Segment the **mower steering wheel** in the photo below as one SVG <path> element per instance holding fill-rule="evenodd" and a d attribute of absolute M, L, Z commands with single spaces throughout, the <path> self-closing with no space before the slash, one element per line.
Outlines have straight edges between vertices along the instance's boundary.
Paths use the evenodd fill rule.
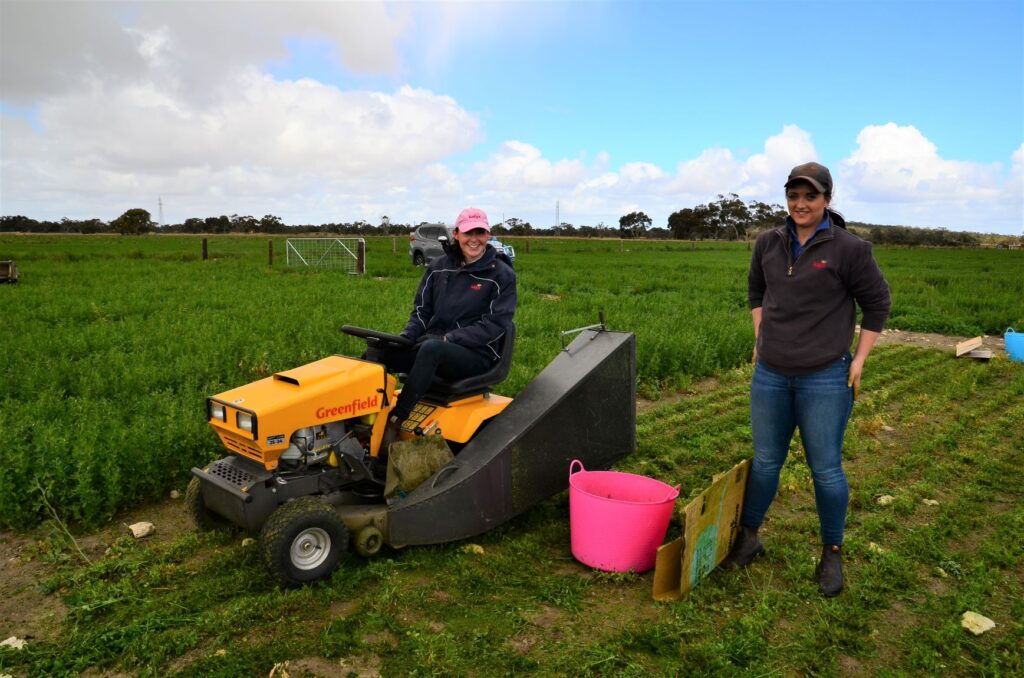
<path fill-rule="evenodd" d="M 342 325 L 341 331 L 352 336 L 364 339 L 369 346 L 390 346 L 394 347 L 405 348 L 413 346 L 415 342 L 403 336 L 386 333 L 375 330 L 348 325 Z"/>

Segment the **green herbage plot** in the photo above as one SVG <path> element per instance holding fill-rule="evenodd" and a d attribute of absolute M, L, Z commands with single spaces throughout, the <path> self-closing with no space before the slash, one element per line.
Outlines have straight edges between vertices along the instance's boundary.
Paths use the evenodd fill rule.
<path fill-rule="evenodd" d="M 208 462 L 218 450 L 200 412 L 205 396 L 333 354 L 358 355 L 363 347 L 337 330 L 342 323 L 395 331 L 404 325 L 422 269 L 411 266 L 402 238 L 366 238 L 366 274 L 356 277 L 329 270 L 303 270 L 267 265 L 267 240 L 259 237 L 207 237 L 209 258 L 203 261 L 201 237 L 3 236 L 0 240 L 3 257 L 19 260 L 22 282 L 0 289 L 0 314 L 8 327 L 0 360 L 2 372 L 0 423 L 8 435 L 0 456 L 7 472 L 0 477 L 0 525 L 27 527 L 45 516 L 39 498 L 24 490 L 38 480 L 68 519 L 96 526 L 122 510 L 182 484 L 190 467 Z M 558 331 L 594 323 L 603 310 L 610 326 L 637 334 L 638 392 L 648 399 L 747 362 L 753 338 L 746 298 L 747 248 L 738 243 L 535 239 L 507 239 L 519 252 L 519 334 L 511 375 L 496 391 L 513 396 L 543 368 L 559 348 Z M 893 291 L 893 328 L 954 334 L 1000 334 L 1006 326 L 1024 327 L 1024 251 L 1003 250 L 944 251 L 877 248 Z M 34 463 L 39 458 L 69 461 L 51 465 Z M 284 238 L 277 238 L 273 251 L 285 252 Z M 704 436 L 697 445 L 710 445 L 713 437 Z"/>
<path fill-rule="evenodd" d="M 801 674 L 1014 675 L 1024 670 L 1018 649 L 1024 638 L 1019 621 L 1024 582 L 1019 565 L 1024 555 L 1020 429 L 1024 424 L 1024 371 L 1005 360 L 986 364 L 920 361 L 936 353 L 928 349 L 880 346 L 850 426 L 847 467 L 852 489 L 847 545 L 848 592 L 829 601 L 818 596 L 812 579 L 817 528 L 810 483 L 797 457 L 787 462 L 780 496 L 764 529 L 769 551 L 757 565 L 741 573 L 716 573 L 677 603 L 659 604 L 650 599 L 650 576 L 598 573 L 576 563 L 569 553 L 568 503 L 564 494 L 469 544 L 404 549 L 372 560 L 350 558 L 328 582 L 298 590 L 281 591 L 264 571 L 255 550 L 236 533 L 184 533 L 159 544 L 114 538 L 110 554 L 88 566 L 55 566 L 46 587 L 68 607 L 56 639 L 31 643 L 27 652 L 0 654 L 0 669 L 50 675 L 127 671 L 147 675 L 253 675 L 287 661 L 292 675 L 329 675 L 362 667 L 382 674 L 452 675 L 536 673 L 543 675 Z M 720 386 L 655 406 L 640 415 L 640 448 L 619 467 L 683 483 L 684 500 L 724 463 L 748 455 L 746 421 L 720 418 L 723 398 L 743 410 L 743 395 L 731 395 L 749 375 L 749 367 L 725 372 Z M 960 614 L 970 608 L 996 620 L 997 628 L 976 639 L 959 627 Z M 707 421 L 716 421 L 718 456 L 695 455 L 681 440 L 698 440 Z M 903 388 L 917 374 L 897 367 L 913 361 L 944 389 Z M 877 503 L 883 493 L 897 498 L 890 506 Z"/>
<path fill-rule="evenodd" d="M 337 331 L 343 323 L 394 330 L 403 325 L 419 275 L 399 240 L 367 238 L 367 272 L 362 276 L 268 266 L 266 238 L 210 237 L 208 261 L 201 260 L 200 237 L 0 237 L 0 258 L 18 260 L 20 283 L 0 288 L 0 315 L 6 322 L 0 361 L 0 462 L 0 521 L 20 529 L 45 585 L 37 595 L 55 611 L 46 631 L 19 651 L 0 649 L 0 674 L 264 675 L 286 661 L 290 675 L 513 675 L 825 674 L 830 675 L 1014 675 L 1022 673 L 1024 474 L 1024 366 L 998 357 L 987 363 L 966 363 L 938 350 L 882 345 L 871 355 L 844 449 L 852 493 L 846 554 L 849 590 L 836 600 L 822 600 L 813 585 L 817 525 L 809 476 L 797 446 L 783 472 L 780 496 L 768 516 L 765 558 L 744 573 L 715 574 L 677 604 L 653 603 L 649 575 L 611 575 L 586 569 L 570 557 L 567 497 L 559 496 L 468 544 L 410 548 L 367 560 L 351 556 L 328 582 L 282 592 L 265 572 L 256 549 L 236 533 L 159 532 L 161 525 L 185 525 L 182 501 L 156 503 L 159 540 L 135 541 L 109 520 L 185 485 L 188 469 L 222 454 L 202 412 L 205 396 L 335 353 L 356 354 L 362 347 Z M 696 495 L 709 477 L 750 456 L 749 358 L 753 337 L 744 289 L 749 253 L 743 244 L 638 242 L 554 240 L 515 240 L 520 297 L 519 338 L 512 373 L 498 391 L 513 396 L 559 351 L 558 330 L 592 324 L 602 309 L 610 326 L 637 334 L 639 392 L 648 399 L 637 417 L 638 450 L 616 467 L 683 485 L 680 503 Z M 970 336 L 1024 327 L 1024 251 L 944 251 L 875 248 L 894 296 L 893 328 Z M 996 628 L 976 638 L 959 627 L 960 615 L 969 609 L 995 620 Z M 41 491 L 92 560 L 86 565 L 48 510 Z"/>

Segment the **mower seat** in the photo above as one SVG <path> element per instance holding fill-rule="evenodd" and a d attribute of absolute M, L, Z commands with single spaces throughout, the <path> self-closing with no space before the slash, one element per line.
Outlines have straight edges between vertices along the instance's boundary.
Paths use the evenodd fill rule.
<path fill-rule="evenodd" d="M 502 382 L 507 376 L 511 366 L 512 357 L 515 338 L 515 325 L 511 324 L 503 337 L 501 358 L 490 369 L 483 373 L 455 381 L 449 381 L 436 376 L 423 398 L 445 404 L 474 395 L 488 392 L 490 388 Z"/>

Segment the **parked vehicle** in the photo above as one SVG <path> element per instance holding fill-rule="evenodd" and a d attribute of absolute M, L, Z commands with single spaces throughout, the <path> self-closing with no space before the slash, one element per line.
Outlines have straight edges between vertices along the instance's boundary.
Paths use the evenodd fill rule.
<path fill-rule="evenodd" d="M 16 283 L 18 280 L 18 271 L 15 261 L 11 260 L 0 261 L 0 283 Z"/>
<path fill-rule="evenodd" d="M 410 235 L 410 243 L 409 254 L 413 264 L 419 266 L 428 264 L 434 259 L 444 254 L 444 244 L 455 242 L 450 228 L 444 224 L 421 224 Z M 505 245 L 495 237 L 492 237 L 489 242 L 498 252 L 503 253 L 511 260 L 515 260 L 515 252 L 513 247 Z"/>
<path fill-rule="evenodd" d="M 504 253 L 513 263 L 515 259 L 515 252 L 513 246 L 506 245 L 496 238 L 492 236 L 489 243 L 492 246 L 500 253 Z"/>
<path fill-rule="evenodd" d="M 445 224 L 422 224 L 413 230 L 410 236 L 410 245 L 409 254 L 414 265 L 420 266 L 428 264 L 434 259 L 440 256 L 444 253 L 443 243 L 449 243 L 455 241 L 450 230 Z"/>

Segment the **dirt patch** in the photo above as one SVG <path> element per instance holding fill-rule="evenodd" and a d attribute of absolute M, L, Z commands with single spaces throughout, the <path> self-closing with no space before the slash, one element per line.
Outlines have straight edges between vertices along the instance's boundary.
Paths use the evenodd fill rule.
<path fill-rule="evenodd" d="M 370 646 L 377 645 L 383 645 L 393 649 L 398 647 L 398 639 L 394 634 L 387 630 L 380 631 L 382 632 L 366 634 L 361 637 L 361 641 L 365 644 Z"/>
<path fill-rule="evenodd" d="M 282 663 L 281 668 L 283 672 L 279 671 L 277 675 L 282 676 L 287 675 L 293 678 L 313 676 L 328 678 L 339 676 L 357 678 L 378 678 L 382 675 L 380 671 L 381 665 L 380 659 L 374 655 L 370 657 L 351 657 L 333 661 L 317 657 L 306 657 Z"/>
<path fill-rule="evenodd" d="M 49 566 L 35 560 L 31 555 L 36 540 L 8 533 L 0 533 L 0 559 L 3 574 L 0 578 L 0 631 L 0 637 L 5 638 L 12 636 L 32 642 L 54 640 L 67 613 L 67 608 L 59 598 L 44 594 L 40 585 L 50 572 Z"/>
<path fill-rule="evenodd" d="M 349 600 L 344 600 L 333 603 L 328 609 L 328 619 L 343 619 L 352 615 L 358 608 L 358 604 Z"/>
<path fill-rule="evenodd" d="M 658 400 L 650 400 L 642 398 L 637 398 L 637 415 L 645 412 L 655 407 L 659 407 L 674 403 L 678 401 L 705 394 L 721 386 L 720 381 L 716 378 L 706 378 L 688 387 L 685 391 L 667 394 Z"/>
<path fill-rule="evenodd" d="M 523 613 L 524 618 L 533 625 L 546 630 L 558 629 L 562 624 L 565 617 L 565 613 L 558 609 L 550 606 L 544 605 L 539 610 L 526 612 Z"/>
<path fill-rule="evenodd" d="M 59 571 L 60 565 L 43 562 L 40 558 L 48 549 L 47 540 L 57 528 L 41 528 L 26 533 L 0 532 L 0 559 L 3 575 L 0 580 L 0 637 L 16 636 L 30 641 L 51 641 L 56 639 L 67 614 L 67 609 L 60 597 L 43 592 L 42 584 Z M 155 524 L 156 532 L 144 540 L 149 543 L 161 543 L 174 540 L 191 527 L 182 498 L 144 505 L 126 512 L 98 530 L 74 536 L 78 547 L 92 563 L 102 560 L 111 544 L 118 539 L 131 535 L 127 526 L 136 522 L 147 521 Z"/>
<path fill-rule="evenodd" d="M 907 331 L 895 329 L 884 329 L 875 345 L 905 345 L 928 348 L 954 353 L 957 344 L 973 337 L 948 336 L 939 334 Z M 651 409 L 703 394 L 721 387 L 720 380 L 712 377 L 704 379 L 677 393 L 668 393 L 657 400 L 637 399 L 637 413 L 640 414 Z M 1004 353 L 1004 339 L 1000 336 L 982 335 L 983 342 L 981 348 L 992 350 L 994 357 Z"/>
<path fill-rule="evenodd" d="M 974 337 L 956 337 L 930 333 L 913 332 L 894 329 L 884 329 L 875 345 L 898 344 L 932 348 L 954 352 L 956 344 Z M 1004 351 L 1004 339 L 1000 336 L 992 336 L 982 335 L 983 341 L 982 348 L 991 349 L 994 354 Z"/>

